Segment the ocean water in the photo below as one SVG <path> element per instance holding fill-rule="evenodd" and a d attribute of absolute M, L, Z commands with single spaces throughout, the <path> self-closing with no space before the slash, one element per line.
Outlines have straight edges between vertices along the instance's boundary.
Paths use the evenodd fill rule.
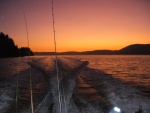
<path fill-rule="evenodd" d="M 59 71 L 59 78 L 61 87 L 60 89 L 61 99 L 62 113 L 107 113 L 112 107 L 116 106 L 121 108 L 124 113 L 133 113 L 139 109 L 139 105 L 143 107 L 144 113 L 150 113 L 150 67 L 149 69 L 150 61 L 150 56 L 124 56 L 116 55 L 118 56 L 98 55 L 80 55 L 72 56 L 58 56 L 59 61 L 58 65 Z M 60 109 L 58 90 L 57 91 L 58 86 L 55 61 L 55 56 L 33 56 L 35 57 L 7 58 L 1 58 L 0 61 L 0 109 L 1 113 L 27 113 L 31 112 L 30 97 L 30 74 L 32 77 L 33 93 L 33 97 L 34 109 L 35 113 L 58 113 Z M 88 61 L 89 63 L 85 62 Z"/>
<path fill-rule="evenodd" d="M 143 94 L 149 97 L 150 97 L 150 57 L 148 54 L 147 56 L 145 55 L 141 56 L 143 55 L 136 56 L 138 55 L 103 55 L 90 55 L 86 56 L 87 55 L 83 56 L 72 56 L 74 59 L 74 57 L 78 59 L 85 60 L 89 62 L 89 67 L 96 69 L 98 69 L 106 73 L 111 75 L 115 78 L 121 79 L 123 82 L 131 86 L 133 86 L 141 90 Z"/>

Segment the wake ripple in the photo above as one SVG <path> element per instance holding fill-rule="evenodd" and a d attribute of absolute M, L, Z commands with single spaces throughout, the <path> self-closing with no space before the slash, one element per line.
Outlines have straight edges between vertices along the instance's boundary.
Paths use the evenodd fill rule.
<path fill-rule="evenodd" d="M 61 91 L 60 89 L 62 103 L 63 113 L 107 113 L 113 106 L 117 106 L 121 108 L 124 113 L 128 113 L 135 112 L 139 106 L 143 106 L 145 113 L 149 113 L 150 109 L 149 107 L 150 101 L 147 97 L 140 95 L 139 91 L 126 85 L 122 83 L 122 81 L 104 73 L 99 70 L 93 69 L 88 67 L 88 62 L 69 58 L 65 57 L 59 57 L 59 71 L 60 81 Z M 59 106 L 58 97 L 57 82 L 55 64 L 55 59 L 52 57 L 44 57 L 40 58 L 32 58 L 32 60 L 29 64 L 29 68 L 24 69 L 18 73 L 19 77 L 19 88 L 18 109 L 18 113 L 27 113 L 31 111 L 30 104 L 30 97 L 29 76 L 30 67 L 32 71 L 33 89 L 33 97 L 34 103 L 35 113 L 59 113 Z M 15 79 L 10 78 L 10 80 L 5 81 L 8 85 L 12 85 L 12 88 L 7 88 L 9 89 L 4 91 L 1 89 L 0 103 L 1 105 L 0 110 L 4 113 L 14 113 L 16 109 L 15 104 L 15 95 L 16 83 Z"/>

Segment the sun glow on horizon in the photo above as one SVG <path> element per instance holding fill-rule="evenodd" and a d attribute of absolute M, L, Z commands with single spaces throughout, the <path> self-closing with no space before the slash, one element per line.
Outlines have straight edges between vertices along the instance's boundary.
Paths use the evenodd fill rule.
<path fill-rule="evenodd" d="M 124 0 L 120 1 L 116 0 L 94 0 L 94 2 L 90 0 L 71 0 L 73 1 L 65 0 L 58 0 L 54 2 L 55 23 L 56 33 L 57 52 L 72 51 L 79 51 L 100 50 L 104 49 L 113 50 L 118 50 L 122 48 L 131 44 L 135 44 L 139 43 L 144 44 L 150 43 L 150 28 L 149 30 L 150 22 L 150 6 L 149 8 L 150 1 L 144 0 Z M 43 1 L 39 0 L 33 1 L 25 0 L 27 1 L 19 1 L 17 0 L 13 2 L 2 1 L 0 5 L 0 32 L 7 34 L 14 39 L 15 44 L 20 47 L 27 46 L 25 25 L 23 17 L 22 12 L 25 12 L 27 20 L 30 45 L 31 49 L 36 52 L 40 52 L 45 51 L 45 52 L 54 51 L 54 43 L 52 26 L 51 1 Z"/>

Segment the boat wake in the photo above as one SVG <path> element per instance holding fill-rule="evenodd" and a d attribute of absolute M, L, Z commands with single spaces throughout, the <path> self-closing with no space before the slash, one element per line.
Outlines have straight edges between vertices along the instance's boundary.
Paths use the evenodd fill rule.
<path fill-rule="evenodd" d="M 28 113 L 31 111 L 30 104 L 30 91 L 29 80 L 30 76 L 29 73 L 31 68 L 32 79 L 33 87 L 33 93 L 34 113 L 59 113 L 60 107 L 60 103 L 62 108 L 62 113 L 107 113 L 112 107 L 116 106 L 121 108 L 124 113 L 132 113 L 138 110 L 138 106 L 143 106 L 144 112 L 146 113 L 150 112 L 150 107 L 149 109 L 150 102 L 149 98 L 140 94 L 140 91 L 124 84 L 121 80 L 114 78 L 110 75 L 106 74 L 98 69 L 93 69 L 88 66 L 88 61 L 82 61 L 75 59 L 71 58 L 63 57 L 58 58 L 58 62 L 60 81 L 60 85 L 61 103 L 59 102 L 59 98 L 57 86 L 57 81 L 55 65 L 55 59 L 52 57 L 33 57 L 30 62 L 26 62 L 29 66 L 29 68 L 22 69 L 19 73 L 14 75 L 13 77 L 9 77 L 5 80 L 0 83 L 1 90 L 0 101 L 0 109 L 1 113 L 13 113 L 17 111 L 19 113 Z M 18 75 L 18 98 L 16 102 L 16 78 Z"/>

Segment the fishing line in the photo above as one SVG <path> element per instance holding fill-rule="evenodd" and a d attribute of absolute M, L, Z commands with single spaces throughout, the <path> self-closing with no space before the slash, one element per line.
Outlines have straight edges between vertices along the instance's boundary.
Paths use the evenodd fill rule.
<path fill-rule="evenodd" d="M 59 112 L 62 113 L 62 102 L 61 95 L 60 82 L 59 72 L 58 65 L 57 53 L 56 48 L 56 41 L 55 28 L 55 24 L 54 11 L 54 4 L 53 0 L 51 0 L 52 6 L 52 14 L 53 28 L 54 41 L 55 51 L 55 61 L 56 65 L 57 79 L 57 84 L 58 88 L 57 86 L 58 91 L 59 101 Z"/>
<path fill-rule="evenodd" d="M 17 80 L 16 85 L 16 113 L 18 113 L 18 99 L 19 93 L 18 95 L 19 87 L 18 89 L 19 81 L 19 74 L 20 70 L 19 72 L 20 68 L 19 70 L 20 64 L 19 66 L 20 60 L 20 50 L 18 48 L 18 58 L 19 56 L 18 61 L 18 72 L 16 80 L 17 78 L 16 82 Z"/>
<path fill-rule="evenodd" d="M 16 87 L 16 113 L 18 112 L 18 76 L 17 74 L 17 78 Z M 18 75 L 19 73 L 19 68 L 18 70 Z M 19 66 L 18 65 L 18 67 L 19 67 Z"/>
<path fill-rule="evenodd" d="M 31 105 L 31 109 L 32 113 L 34 113 L 33 99 L 33 92 L 32 88 L 33 90 L 32 85 L 32 80 L 31 67 L 30 68 L 30 97 Z M 28 30 L 26 18 L 25 13 L 23 12 L 25 23 L 26 28 L 27 40 L 28 48 L 29 62 L 31 62 L 30 54 L 29 41 L 28 34 Z"/>

